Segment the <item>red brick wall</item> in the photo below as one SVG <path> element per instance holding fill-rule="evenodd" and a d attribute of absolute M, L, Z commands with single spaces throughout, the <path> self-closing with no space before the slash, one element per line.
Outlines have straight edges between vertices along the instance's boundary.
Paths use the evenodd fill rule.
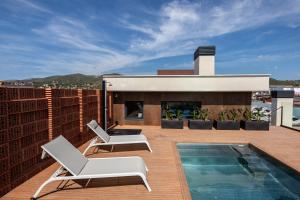
<path fill-rule="evenodd" d="M 67 139 L 74 144 L 77 144 L 80 140 L 80 106 L 79 101 L 78 90 L 74 89 L 46 89 L 47 99 L 48 97 L 49 111 L 49 123 L 50 127 L 49 132 L 49 139 L 51 140 L 55 138 L 60 135 L 63 135 Z"/>
<path fill-rule="evenodd" d="M 100 125 L 102 125 L 101 118 L 101 90 L 63 89 L 44 89 L 22 88 L 10 88 L 0 87 L 0 197 L 12 189 L 25 181 L 52 163 L 53 159 L 40 160 L 42 151 L 40 146 L 60 135 L 66 137 L 73 145 L 77 146 L 89 140 L 94 135 L 87 130 L 86 123 L 93 119 L 97 120 Z M 110 104 L 108 113 L 112 113 L 112 107 L 112 102 Z M 112 99 L 112 93 L 108 93 L 108 99 Z M 112 123 L 112 114 L 108 116 Z"/>
<path fill-rule="evenodd" d="M 84 90 L 81 89 L 77 91 L 79 91 L 80 107 L 80 130 L 82 134 L 82 140 L 85 141 L 91 139 L 94 135 L 91 133 L 89 133 L 88 127 L 85 125 L 89 122 L 94 119 L 95 120 L 100 124 L 101 124 L 99 117 L 101 115 L 97 115 L 99 114 L 101 109 L 100 106 L 100 101 L 99 103 L 101 92 L 98 90 Z"/>
<path fill-rule="evenodd" d="M 4 194 L 31 177 L 49 164 L 50 160 L 40 160 L 41 150 L 40 146 L 49 141 L 48 132 L 48 105 L 44 89 L 22 88 L 0 88 L 0 92 L 1 100 L 0 104 L 1 108 L 0 143 L 0 197 Z"/>

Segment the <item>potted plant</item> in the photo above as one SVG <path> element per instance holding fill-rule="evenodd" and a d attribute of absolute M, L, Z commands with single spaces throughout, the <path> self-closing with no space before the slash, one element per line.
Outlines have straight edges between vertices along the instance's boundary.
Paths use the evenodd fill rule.
<path fill-rule="evenodd" d="M 233 109 L 229 111 L 223 111 L 219 112 L 218 116 L 218 120 L 215 121 L 214 125 L 217 130 L 239 130 L 240 128 L 240 123 L 238 120 L 240 110 Z"/>
<path fill-rule="evenodd" d="M 247 108 L 244 112 L 244 120 L 241 121 L 241 125 L 243 129 L 248 130 L 269 130 L 269 122 L 261 119 L 265 116 L 266 116 L 262 108 L 255 108 L 253 112 L 248 109 Z"/>
<path fill-rule="evenodd" d="M 192 115 L 193 113 L 193 119 L 189 120 L 188 121 L 188 127 L 191 129 L 212 129 L 213 123 L 208 117 L 209 115 L 208 109 L 199 109 L 198 107 L 194 109 Z"/>
<path fill-rule="evenodd" d="M 174 111 L 171 110 L 166 107 L 165 112 L 165 119 L 162 119 L 161 122 L 161 126 L 162 128 L 177 129 L 183 129 L 183 115 L 182 111 L 178 109 Z"/>

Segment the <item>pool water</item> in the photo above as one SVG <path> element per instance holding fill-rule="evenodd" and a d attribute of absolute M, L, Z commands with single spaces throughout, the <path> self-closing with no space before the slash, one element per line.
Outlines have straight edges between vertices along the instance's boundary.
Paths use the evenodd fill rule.
<path fill-rule="evenodd" d="M 189 144 L 179 143 L 177 146 L 186 177 L 190 190 L 191 195 L 193 200 L 202 200 L 220 199 L 225 200 L 229 199 L 256 200 L 285 200 L 300 199 L 300 175 L 267 155 L 259 152 L 254 147 L 247 145 L 233 145 Z"/>
<path fill-rule="evenodd" d="M 293 111 L 293 116 L 298 119 L 300 119 L 300 106 L 294 106 Z"/>

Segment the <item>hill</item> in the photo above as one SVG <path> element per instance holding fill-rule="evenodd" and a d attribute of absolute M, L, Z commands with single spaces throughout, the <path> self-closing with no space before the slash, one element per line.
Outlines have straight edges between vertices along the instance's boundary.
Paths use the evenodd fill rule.
<path fill-rule="evenodd" d="M 80 88 L 93 89 L 97 89 L 101 88 L 102 80 L 102 75 L 98 76 L 90 75 L 86 75 L 78 73 L 76 74 L 63 75 L 44 77 L 46 78 L 36 78 L 21 80 L 14 80 L 8 81 L 15 84 L 13 85 L 28 85 L 36 87 L 43 87 L 64 88 Z M 114 75 L 118 75 L 120 74 L 116 74 Z"/>
<path fill-rule="evenodd" d="M 26 82 L 30 82 L 32 83 L 34 87 L 48 87 L 69 88 L 100 88 L 102 80 L 101 76 L 86 75 L 80 74 L 69 74 L 71 75 L 53 76 L 42 78 L 36 78 L 25 80 L 22 81 Z"/>
<path fill-rule="evenodd" d="M 279 80 L 271 78 L 270 79 L 270 85 L 282 85 L 293 86 L 297 87 L 300 86 L 300 80 Z"/>
<path fill-rule="evenodd" d="M 78 74 L 73 74 L 57 76 L 51 76 L 43 78 L 35 78 L 23 80 L 14 80 L 9 82 L 15 83 L 15 85 L 31 85 L 35 87 L 44 87 L 65 88 L 91 88 L 89 89 L 101 88 L 102 79 L 102 75 L 98 76 L 91 75 L 87 75 L 76 73 Z M 279 85 L 284 86 L 282 85 L 299 87 L 300 85 L 300 80 L 279 80 L 272 78 L 270 78 L 270 85 Z M 121 74 L 113 73 L 113 75 L 119 75 Z"/>

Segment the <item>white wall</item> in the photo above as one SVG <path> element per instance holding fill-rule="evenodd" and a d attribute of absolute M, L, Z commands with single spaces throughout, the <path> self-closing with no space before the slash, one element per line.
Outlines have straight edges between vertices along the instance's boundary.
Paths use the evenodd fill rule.
<path fill-rule="evenodd" d="M 199 56 L 194 62 L 194 71 L 195 75 L 206 76 L 211 76 L 215 75 L 215 56 L 211 55 L 207 55 L 203 56 Z"/>
<path fill-rule="evenodd" d="M 293 108 L 293 98 L 272 98 L 272 109 L 271 124 L 275 126 L 279 126 L 283 125 L 288 127 L 292 127 Z"/>
<path fill-rule="evenodd" d="M 190 76 L 104 76 L 104 79 L 112 84 L 106 88 L 110 91 L 143 91 L 147 92 L 156 91 L 171 91 L 194 92 L 211 92 L 226 91 L 230 92 L 239 91 L 269 91 L 269 75 L 239 75 L 217 76 L 201 76 L 194 75 Z"/>

